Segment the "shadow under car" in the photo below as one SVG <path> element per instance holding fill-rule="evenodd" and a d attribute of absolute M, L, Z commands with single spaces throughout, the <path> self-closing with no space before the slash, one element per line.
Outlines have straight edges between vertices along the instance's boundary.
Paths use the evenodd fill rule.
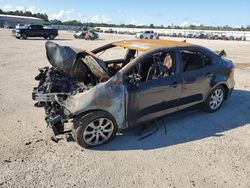
<path fill-rule="evenodd" d="M 250 123 L 250 101 L 249 103 L 250 95 L 250 91 L 238 90 L 234 90 L 233 94 L 229 100 L 224 102 L 222 108 L 215 113 L 207 113 L 200 111 L 195 110 L 183 113 L 174 117 L 167 117 L 160 120 L 158 124 L 145 125 L 146 129 L 140 132 L 141 126 L 137 126 L 128 130 L 124 131 L 122 135 L 118 135 L 113 141 L 108 143 L 104 145 L 93 148 L 95 150 L 142 150 L 150 150 L 194 141 L 204 139 L 210 137 L 215 137 L 224 136 L 224 132 L 246 125 Z M 139 135 L 135 134 L 139 131 Z"/>

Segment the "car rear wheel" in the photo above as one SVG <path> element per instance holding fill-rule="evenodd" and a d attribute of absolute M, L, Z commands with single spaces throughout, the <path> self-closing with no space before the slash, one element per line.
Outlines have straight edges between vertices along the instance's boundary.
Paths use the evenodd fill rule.
<path fill-rule="evenodd" d="M 141 36 L 138 38 L 143 39 L 144 38 L 143 35 L 139 35 Z"/>
<path fill-rule="evenodd" d="M 22 39 L 27 39 L 27 34 L 26 33 L 22 33 L 21 36 Z"/>
<path fill-rule="evenodd" d="M 152 36 L 151 34 L 150 39 L 153 39 L 153 35 Z"/>
<path fill-rule="evenodd" d="M 211 91 L 208 96 L 206 102 L 205 100 L 204 110 L 208 112 L 214 112 L 218 110 L 221 106 L 224 100 L 225 96 L 225 90 L 223 86 L 220 85 L 218 86 Z"/>
<path fill-rule="evenodd" d="M 114 119 L 109 113 L 102 111 L 95 111 L 78 119 L 75 123 L 74 127 L 77 127 L 76 130 L 72 130 L 73 136 L 78 144 L 83 147 L 86 148 L 90 148 L 92 147 L 101 145 L 108 142 L 109 141 L 116 135 L 117 130 L 117 126 Z"/>
<path fill-rule="evenodd" d="M 50 34 L 49 37 L 50 40 L 52 40 L 56 37 L 52 34 Z"/>

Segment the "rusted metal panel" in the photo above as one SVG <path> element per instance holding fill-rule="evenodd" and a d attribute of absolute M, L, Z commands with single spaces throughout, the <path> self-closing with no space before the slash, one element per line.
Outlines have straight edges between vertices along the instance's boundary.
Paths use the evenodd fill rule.
<path fill-rule="evenodd" d="M 151 40 L 144 39 L 140 40 L 128 40 L 116 42 L 112 43 L 113 45 L 130 49 L 141 51 L 146 51 L 162 47 L 180 46 L 186 46 L 193 45 L 190 43 L 177 41 L 167 40 Z"/>

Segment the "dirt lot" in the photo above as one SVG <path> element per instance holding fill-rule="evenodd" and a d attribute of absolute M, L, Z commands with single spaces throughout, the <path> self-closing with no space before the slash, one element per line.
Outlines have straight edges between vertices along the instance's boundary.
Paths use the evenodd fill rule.
<path fill-rule="evenodd" d="M 236 87 L 232 96 L 217 113 L 212 114 L 196 111 L 169 121 L 163 120 L 157 132 L 151 136 L 140 141 L 141 136 L 136 135 L 138 127 L 127 131 L 117 137 L 109 144 L 89 150 L 83 149 L 65 136 L 57 143 L 52 142 L 50 138 L 51 132 L 46 127 L 43 110 L 34 108 L 31 96 L 32 88 L 37 84 L 33 78 L 37 73 L 37 68 L 49 65 L 45 55 L 45 40 L 39 39 L 31 40 L 18 40 L 9 35 L 11 31 L 0 29 L 0 116 L 1 120 L 0 127 L 0 187 L 250 187 L 250 181 L 250 50 L 250 42 L 191 40 L 187 41 L 206 46 L 214 50 L 225 49 L 229 58 L 235 62 L 237 67 L 235 74 Z M 70 32 L 62 32 L 55 42 L 76 47 L 91 49 L 112 41 L 133 38 L 134 36 L 107 34 L 100 34 L 101 39 L 96 41 L 75 40 Z M 154 130 L 154 127 L 149 127 L 142 135 L 146 135 Z"/>

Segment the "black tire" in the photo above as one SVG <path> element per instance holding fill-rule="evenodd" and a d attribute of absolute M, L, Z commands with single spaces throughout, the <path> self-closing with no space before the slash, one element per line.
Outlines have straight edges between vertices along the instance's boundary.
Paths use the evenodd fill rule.
<path fill-rule="evenodd" d="M 150 35 L 150 39 L 153 39 L 153 35 Z"/>
<path fill-rule="evenodd" d="M 225 90 L 223 86 L 221 85 L 220 85 L 216 87 L 211 91 L 210 92 L 205 102 L 204 107 L 204 111 L 211 113 L 215 112 L 220 109 L 220 108 L 222 105 L 225 98 Z M 215 102 L 217 98 L 218 99 L 217 102 L 219 103 L 214 102 L 214 100 Z M 221 93 L 220 95 L 216 95 L 219 93 Z M 217 94 L 215 93 L 218 92 Z M 216 104 L 218 105 L 215 105 Z"/>
<path fill-rule="evenodd" d="M 21 39 L 25 39 L 23 40 L 27 39 L 27 34 L 26 33 L 22 33 L 21 35 Z"/>
<path fill-rule="evenodd" d="M 72 131 L 73 137 L 77 143 L 81 146 L 85 148 L 90 148 L 104 144 L 108 142 L 114 138 L 116 134 L 117 130 L 117 125 L 113 117 L 108 113 L 104 111 L 93 111 L 93 112 L 78 118 L 74 123 L 74 127 Z M 100 128 L 106 126 L 108 129 L 102 128 L 104 129 Z M 106 132 L 106 131 L 110 129 L 112 131 Z M 101 119 L 103 119 L 101 123 L 101 126 L 100 123 Z M 96 140 L 100 141 L 97 144 Z M 106 138 L 102 136 L 102 135 L 106 136 Z M 94 126 L 96 128 L 91 128 Z"/>
<path fill-rule="evenodd" d="M 76 131 L 79 126 L 80 122 L 79 124 L 80 119 L 84 118 L 84 117 L 89 115 L 92 113 L 88 113 L 86 114 L 85 114 L 76 118 L 75 120 L 74 118 L 73 125 L 73 126 L 71 131 L 73 139 L 76 141 L 77 137 L 76 139 Z"/>
<path fill-rule="evenodd" d="M 143 35 L 139 35 L 141 36 L 138 38 L 143 39 L 144 38 Z"/>
<path fill-rule="evenodd" d="M 51 40 L 53 40 L 55 38 L 54 34 L 51 34 L 47 37 Z"/>

